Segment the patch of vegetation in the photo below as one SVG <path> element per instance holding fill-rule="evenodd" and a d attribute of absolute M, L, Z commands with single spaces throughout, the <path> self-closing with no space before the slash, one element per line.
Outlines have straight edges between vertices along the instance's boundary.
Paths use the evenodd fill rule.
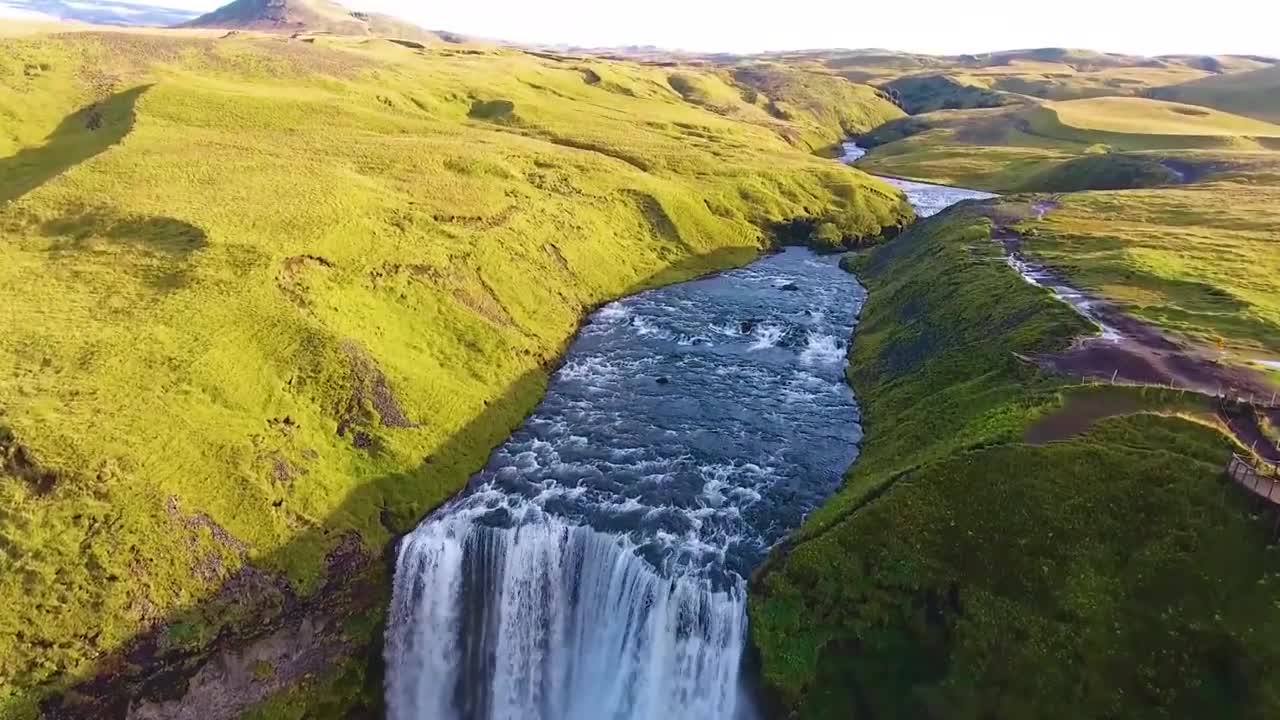
<path fill-rule="evenodd" d="M 1220 488 L 1230 444 L 1211 427 L 1177 418 L 1146 414 L 1105 419 L 1080 436 L 1035 447 L 1021 441 L 1027 425 L 1062 403 L 1062 381 L 1041 375 L 1014 355 L 1060 349 L 1085 327 L 1065 306 L 1018 278 L 1001 260 L 980 207 L 964 206 L 931 219 L 850 264 L 871 292 L 852 350 L 850 376 L 864 410 L 867 440 L 843 487 L 752 580 L 752 633 L 778 713 L 800 718 L 1012 717 L 1267 717 L 1280 709 L 1267 679 L 1280 662 L 1280 614 L 1273 599 L 1280 586 L 1280 561 L 1268 547 L 1266 523 L 1252 520 L 1242 499 Z"/>
<path fill-rule="evenodd" d="M 288 690 L 250 709 L 241 716 L 243 720 L 292 720 L 349 718 L 363 713 L 376 714 L 382 709 L 381 687 L 376 683 L 370 688 L 367 668 L 360 662 L 352 660 L 344 663 L 321 676 L 305 678 Z"/>
<path fill-rule="evenodd" d="M 912 115 L 947 109 L 965 109 L 999 107 L 1022 102 L 1017 96 L 988 89 L 964 84 L 946 75 L 914 75 L 897 79 L 881 86 L 901 108 Z"/>
<path fill-rule="evenodd" d="M 1174 102 L 1207 107 L 1280 125 L 1280 67 L 1272 66 L 1245 72 L 1211 76 L 1171 86 L 1152 89 L 1149 93 L 1151 97 Z"/>
<path fill-rule="evenodd" d="M 1056 192 L 1073 192 L 1091 190 L 1114 190 L 1148 188 L 1178 184 L 1184 179 L 1178 172 L 1163 164 L 1157 158 L 1109 153 L 1087 155 L 1056 164 L 1032 176 L 1023 182 L 1022 188 Z"/>
<path fill-rule="evenodd" d="M 468 114 L 472 118 L 485 120 L 506 121 L 513 118 L 515 111 L 515 104 L 508 100 L 502 99 L 487 100 L 477 100 L 473 102 Z"/>
<path fill-rule="evenodd" d="M 1053 138 L 1089 144 L 1104 143 L 1118 149 L 1135 150 L 1174 148 L 1212 148 L 1263 149 L 1257 138 L 1280 138 L 1280 126 L 1249 118 L 1199 107 L 1143 98 L 1105 97 L 1046 104 L 1027 113 L 1028 122 L 1035 133 Z"/>
<path fill-rule="evenodd" d="M 1221 181 L 1185 187 L 1121 192 L 1095 192 L 1069 195 L 1042 221 L 1031 224 L 1036 230 L 1023 246 L 1032 257 L 1057 269 L 1078 287 L 1085 288 L 1158 325 L 1220 347 L 1238 359 L 1280 357 L 1280 255 L 1276 251 L 1275 217 L 1280 203 L 1280 186 Z"/>
<path fill-rule="evenodd" d="M 773 242 L 771 227 L 794 217 L 821 217 L 846 237 L 874 237 L 912 217 L 899 193 L 864 174 L 798 150 L 781 137 L 839 133 L 770 118 L 768 127 L 723 116 L 686 101 L 666 84 L 668 70 L 624 62 L 589 61 L 600 82 L 585 82 L 580 64 L 515 51 L 422 53 L 391 43 L 332 36 L 309 42 L 245 33 L 222 38 L 160 31 L 41 34 L 0 41 L 0 300 L 6 318 L 0 344 L 0 422 L 29 465 L 58 478 L 47 490 L 6 469 L 0 479 L 0 716 L 32 715 L 37 700 L 102 671 L 113 677 L 145 675 L 147 663 L 122 664 L 134 638 L 148 632 L 157 650 L 197 662 L 211 642 L 269 628 L 281 609 L 329 591 L 335 573 L 347 587 L 377 587 L 384 544 L 453 494 L 539 398 L 549 371 L 585 311 L 621 294 L 747 262 Z M 869 124 L 889 103 L 836 77 L 852 89 L 832 115 L 866 113 Z M 363 563 L 338 563 L 334 554 L 353 536 Z M 482 116 L 518 114 L 518 124 L 474 119 L 478 97 Z M 373 641 L 367 636 L 343 639 L 356 649 Z M 89 128 L 90 108 L 100 108 L 101 125 Z"/>

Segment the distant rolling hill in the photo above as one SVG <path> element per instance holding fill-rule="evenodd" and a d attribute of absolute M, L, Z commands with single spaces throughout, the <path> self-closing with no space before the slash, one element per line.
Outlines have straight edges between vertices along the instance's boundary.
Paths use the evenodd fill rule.
<path fill-rule="evenodd" d="M 236 0 L 211 12 L 184 23 L 183 27 L 202 28 L 222 28 L 287 33 L 325 33 L 339 35 L 384 37 L 427 42 L 441 40 L 441 35 L 424 29 L 409 22 L 387 15 L 354 11 L 331 0 Z"/>
<path fill-rule="evenodd" d="M 1280 66 L 1272 66 L 1243 73 L 1214 76 L 1176 85 L 1153 89 L 1150 94 L 1155 98 L 1188 104 L 1204 106 L 1275 123 L 1280 123 Z"/>

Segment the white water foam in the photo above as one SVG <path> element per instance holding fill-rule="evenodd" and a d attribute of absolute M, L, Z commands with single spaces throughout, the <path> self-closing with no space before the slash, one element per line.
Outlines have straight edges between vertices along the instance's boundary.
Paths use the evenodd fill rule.
<path fill-rule="evenodd" d="M 514 527 L 495 528 L 476 523 L 469 514 L 455 514 L 425 523 L 405 538 L 399 549 L 386 648 L 389 719 L 403 720 L 732 720 L 738 696 L 737 674 L 746 632 L 744 584 L 724 589 L 714 589 L 708 579 L 691 575 L 661 576 L 622 539 L 544 515 Z"/>
<path fill-rule="evenodd" d="M 846 356 L 844 345 L 836 338 L 827 334 L 810 332 L 807 337 L 806 344 L 800 355 L 801 362 L 806 365 L 823 364 L 827 365 L 843 363 Z"/>
<path fill-rule="evenodd" d="M 762 350 L 778 346 L 784 335 L 785 330 L 782 326 L 772 323 L 761 323 L 754 328 L 753 333 L 755 340 L 752 344 L 749 349 L 753 351 Z"/>
<path fill-rule="evenodd" d="M 861 289 L 830 260 L 791 249 L 718 277 L 640 294 L 600 308 L 583 329 L 537 410 L 495 451 L 464 493 L 427 519 L 400 543 L 387 636 L 386 699 L 393 720 L 747 720 L 752 702 L 739 683 L 746 629 L 744 579 L 772 544 L 838 485 L 860 436 L 856 410 L 839 364 L 823 364 L 852 328 Z"/>

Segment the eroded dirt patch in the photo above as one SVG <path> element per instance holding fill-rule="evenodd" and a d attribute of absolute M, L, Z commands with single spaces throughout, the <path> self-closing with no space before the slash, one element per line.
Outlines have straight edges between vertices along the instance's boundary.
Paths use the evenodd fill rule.
<path fill-rule="evenodd" d="M 349 362 L 349 378 L 350 394 L 340 411 L 337 431 L 340 436 L 350 434 L 354 445 L 362 449 L 373 447 L 373 439 L 368 430 L 374 419 L 371 415 L 370 410 L 382 426 L 393 428 L 411 428 L 416 426 L 407 416 L 390 388 L 387 378 L 369 355 L 352 340 L 344 340 L 341 347 Z"/>
<path fill-rule="evenodd" d="M 277 286 L 294 304 L 304 307 L 309 304 L 306 282 L 308 274 L 314 270 L 331 270 L 334 266 L 329 260 L 320 256 L 303 254 L 289 257 L 284 260 L 277 275 Z"/>
<path fill-rule="evenodd" d="M 1045 288 L 1099 326 L 1098 335 L 1081 338 L 1065 352 L 1034 357 L 1035 362 L 1051 371 L 1087 380 L 1159 386 L 1236 399 L 1269 398 L 1278 388 L 1264 374 L 1250 367 L 1224 363 L 1218 350 L 1166 332 L 1127 313 L 1103 299 L 1073 287 L 1051 269 L 1029 260 L 1023 252 L 1024 237 L 1013 225 L 1032 216 L 1041 218 L 1056 206 L 1049 198 L 1031 203 L 1024 208 L 993 208 L 989 215 L 994 225 L 992 237 L 1003 248 L 1010 265 L 1030 283 Z"/>
<path fill-rule="evenodd" d="M 1043 417 L 1027 428 L 1024 435 L 1024 441 L 1032 445 L 1040 445 L 1072 438 L 1082 434 L 1098 422 L 1108 418 L 1132 414 L 1142 409 L 1142 405 L 1136 398 L 1127 394 L 1112 392 L 1070 396 L 1061 408 Z"/>
<path fill-rule="evenodd" d="M 0 425 L 0 473 L 13 477 L 24 483 L 31 492 L 38 496 L 45 497 L 53 493 L 61 478 L 61 474 L 56 470 L 44 467 L 37 461 L 31 451 L 19 442 L 10 430 Z"/>

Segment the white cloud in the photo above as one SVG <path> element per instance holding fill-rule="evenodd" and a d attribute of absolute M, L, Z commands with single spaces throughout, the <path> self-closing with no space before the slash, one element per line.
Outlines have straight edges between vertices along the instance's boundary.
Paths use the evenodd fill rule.
<path fill-rule="evenodd" d="M 0 2 L 0 18 L 19 20 L 57 20 L 57 18 L 43 13 L 10 6 Z"/>

